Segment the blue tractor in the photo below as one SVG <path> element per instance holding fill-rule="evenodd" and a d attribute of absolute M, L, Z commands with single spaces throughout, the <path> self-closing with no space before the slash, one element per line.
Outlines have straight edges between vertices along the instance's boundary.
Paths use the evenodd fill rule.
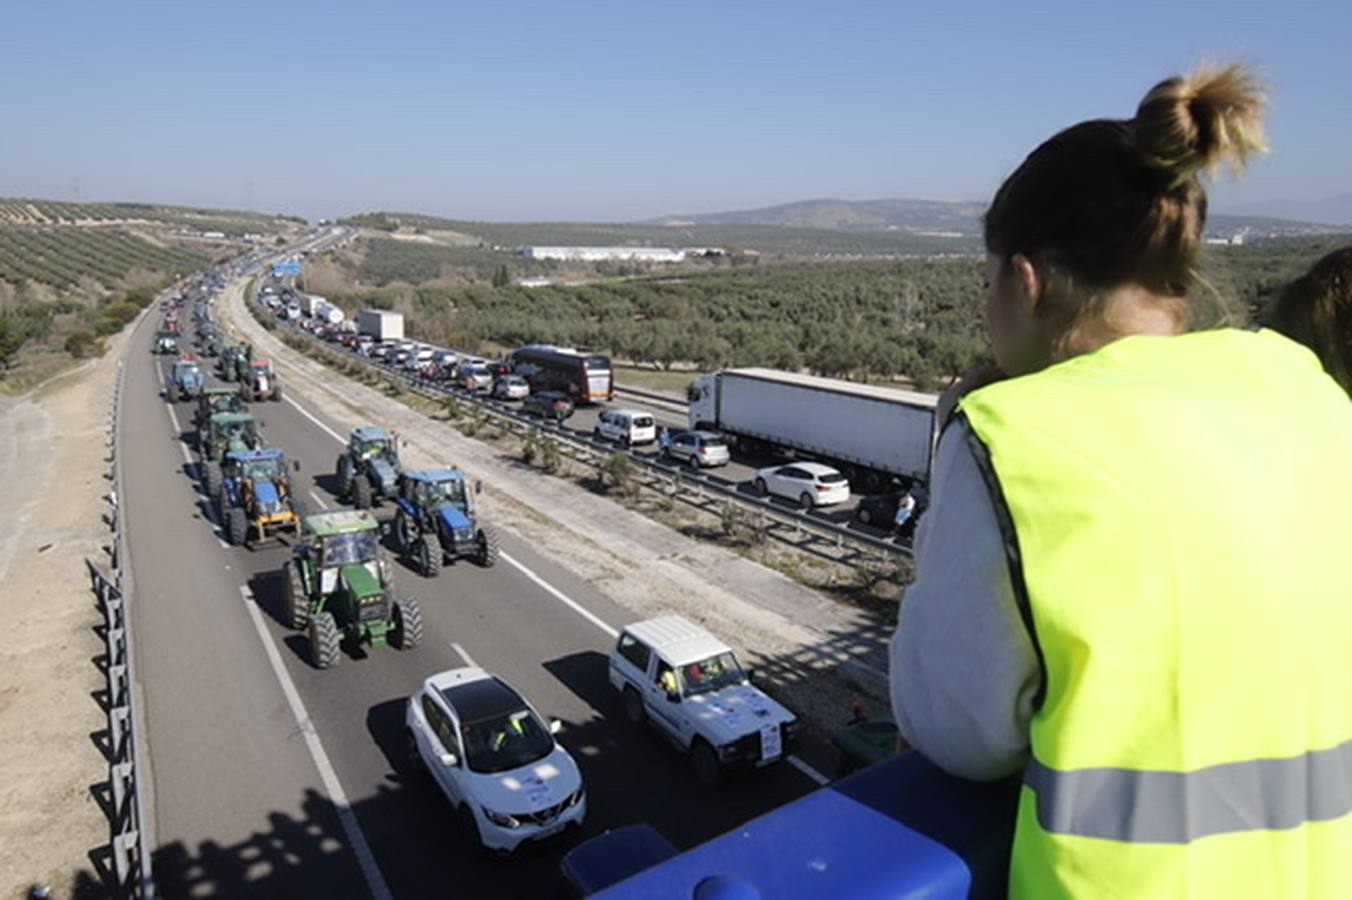
<path fill-rule="evenodd" d="M 190 355 L 185 355 L 175 362 L 170 374 L 170 389 L 172 396 L 181 401 L 186 401 L 194 399 L 200 395 L 204 386 L 204 378 L 196 358 Z"/>
<path fill-rule="evenodd" d="M 347 448 L 337 459 L 336 468 L 339 495 L 352 501 L 358 509 L 372 508 L 382 498 L 392 498 L 396 495 L 401 468 L 397 447 L 397 437 L 384 429 L 373 426 L 362 426 L 351 431 Z"/>
<path fill-rule="evenodd" d="M 445 558 L 470 557 L 482 567 L 492 567 L 496 562 L 499 550 L 495 531 L 479 524 L 475 513 L 473 497 L 482 487 L 476 483 L 473 493 L 468 490 L 463 473 L 455 468 L 406 472 L 400 476 L 396 513 L 393 526 L 396 543 L 401 554 L 416 561 L 419 570 L 425 577 L 435 577 Z"/>
<path fill-rule="evenodd" d="M 299 533 L 300 520 L 294 508 L 289 476 L 283 451 L 279 449 L 234 450 L 227 453 L 220 487 L 216 495 L 217 507 L 230 544 L 244 546 L 253 536 L 260 542 L 283 532 Z M 299 472 L 299 461 L 292 465 Z"/>

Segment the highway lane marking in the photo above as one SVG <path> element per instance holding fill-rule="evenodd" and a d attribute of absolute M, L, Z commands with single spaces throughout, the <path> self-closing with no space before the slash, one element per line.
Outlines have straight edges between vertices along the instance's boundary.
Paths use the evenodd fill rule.
<path fill-rule="evenodd" d="M 567 595 L 550 584 L 528 567 L 504 551 L 499 553 L 499 558 L 515 568 L 543 590 L 573 610 L 613 639 L 618 637 L 619 631 Z M 796 756 L 788 756 L 785 760 L 819 785 L 829 784 L 830 780 L 818 770 Z M 340 444 L 346 445 L 347 441 L 297 403 L 288 395 L 284 395 L 283 399 L 294 407 L 336 440 Z M 468 662 L 468 657 L 461 648 L 453 644 L 456 649 Z"/>
<path fill-rule="evenodd" d="M 346 445 L 347 440 L 299 404 L 288 395 L 283 395 L 283 400 L 292 406 L 324 431 L 335 439 L 338 443 Z"/>
<path fill-rule="evenodd" d="M 450 645 L 463 660 L 467 666 L 478 668 L 477 664 L 464 649 L 459 643 L 453 642 Z"/>
<path fill-rule="evenodd" d="M 309 495 L 321 509 L 328 509 L 327 505 L 325 502 L 314 490 L 309 490 Z"/>
<path fill-rule="evenodd" d="M 305 740 L 307 748 L 319 772 L 358 862 L 371 894 L 378 900 L 392 900 L 392 896 L 343 788 L 301 699 L 268 632 L 257 604 L 248 588 L 240 584 L 239 591 L 262 643 L 271 666 L 281 686 L 295 721 Z"/>
<path fill-rule="evenodd" d="M 184 459 L 186 465 L 190 470 L 193 466 L 193 462 L 190 454 L 179 436 L 182 431 L 175 410 L 170 402 L 166 402 L 165 406 L 176 434 L 175 441 Z M 213 535 L 221 548 L 228 549 L 232 546 L 218 536 L 217 531 L 224 526 L 216 520 L 214 504 L 208 501 L 205 505 L 205 517 L 213 527 Z"/>
<path fill-rule="evenodd" d="M 612 638 L 618 638 L 619 631 L 607 623 L 577 602 L 547 582 L 533 571 L 506 552 L 499 552 L 499 558 L 516 568 L 531 581 L 582 616 Z"/>

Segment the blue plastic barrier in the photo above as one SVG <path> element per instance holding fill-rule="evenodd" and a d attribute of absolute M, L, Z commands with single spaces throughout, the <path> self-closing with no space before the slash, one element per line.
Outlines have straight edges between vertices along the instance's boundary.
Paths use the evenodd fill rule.
<path fill-rule="evenodd" d="M 702 900 L 736 900 L 796 898 L 1004 897 L 1018 788 L 1017 778 L 994 784 L 979 784 L 950 777 L 916 753 L 906 753 L 842 780 L 593 895 L 606 900 L 637 898 L 676 898 Z"/>

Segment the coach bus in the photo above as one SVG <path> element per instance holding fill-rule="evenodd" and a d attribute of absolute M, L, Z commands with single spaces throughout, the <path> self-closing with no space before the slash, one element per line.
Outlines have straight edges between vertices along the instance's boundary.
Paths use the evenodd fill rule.
<path fill-rule="evenodd" d="M 507 355 L 506 361 L 512 372 L 525 378 L 533 392 L 558 391 L 566 393 L 578 404 L 613 400 L 614 394 L 614 382 L 611 362 L 608 356 L 543 345 L 532 345 L 516 349 Z"/>

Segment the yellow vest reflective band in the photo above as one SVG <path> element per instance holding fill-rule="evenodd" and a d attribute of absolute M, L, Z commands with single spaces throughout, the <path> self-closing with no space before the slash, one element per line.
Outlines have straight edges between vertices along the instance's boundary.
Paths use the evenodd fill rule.
<path fill-rule="evenodd" d="M 1171 337 L 1134 336 L 1037 373 L 976 390 L 961 402 L 1003 526 L 1017 598 L 1042 662 L 1045 684 L 1030 730 L 1032 756 L 1022 787 L 1011 870 L 1011 894 L 1032 897 L 1352 897 L 1352 404 L 1307 350 L 1274 333 L 1226 330 Z"/>

